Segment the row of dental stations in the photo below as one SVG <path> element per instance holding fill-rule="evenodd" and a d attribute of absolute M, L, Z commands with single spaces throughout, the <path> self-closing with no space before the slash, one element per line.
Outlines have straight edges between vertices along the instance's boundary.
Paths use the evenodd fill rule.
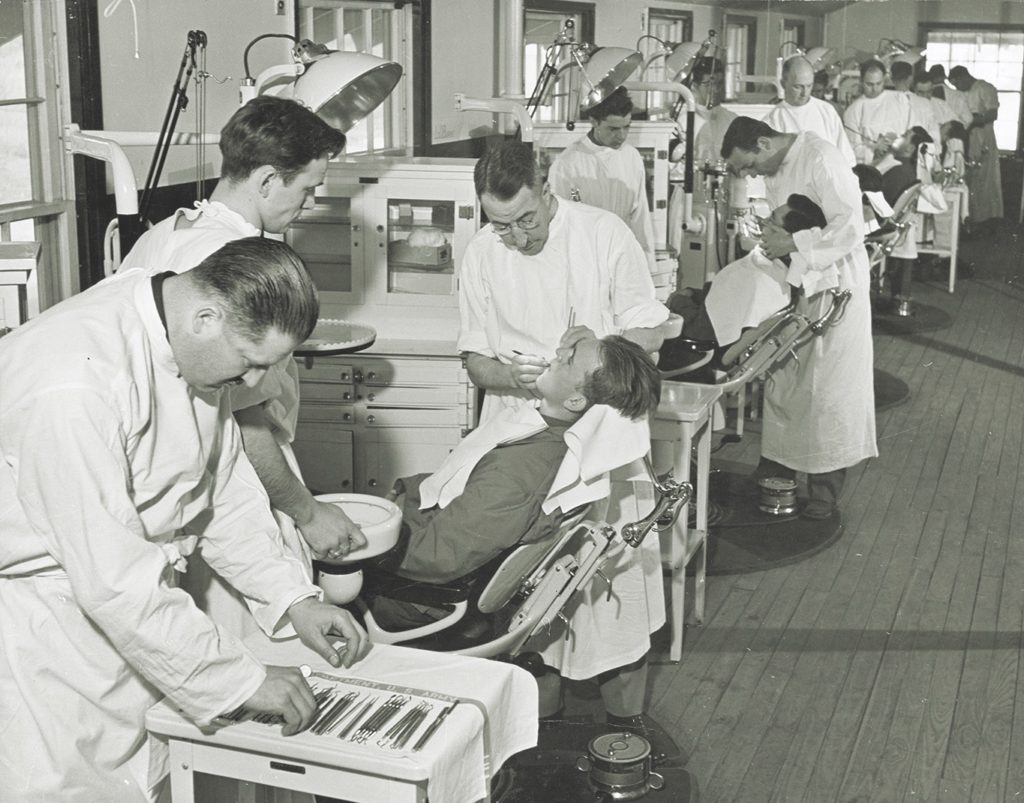
<path fill-rule="evenodd" d="M 644 463 L 665 374 L 683 378 L 694 341 L 714 356 L 786 307 L 813 321 L 842 298 L 843 315 L 774 370 L 766 389 L 759 478 L 808 476 L 801 515 L 821 519 L 837 514 L 846 469 L 876 454 L 867 235 L 885 224 L 911 186 L 960 182 L 968 161 L 972 220 L 1000 217 L 994 89 L 959 65 L 924 65 L 919 53 L 895 52 L 835 71 L 823 55 L 796 51 L 780 61 L 777 88 L 747 107 L 722 104 L 726 55 L 711 37 L 675 53 L 655 91 L 636 78 L 644 57 L 627 49 L 582 47 L 564 28 L 533 96 L 493 106 L 514 113 L 518 131 L 493 139 L 479 160 L 345 158 L 346 130 L 383 100 L 398 76 L 316 108 L 281 93 L 258 95 L 240 107 L 221 130 L 222 174 L 211 196 L 155 224 L 132 245 L 114 274 L 0 339 L 0 567 L 3 616 L 0 680 L 6 725 L 0 772 L 6 800 L 149 800 L 167 793 L 166 743 L 146 737 L 146 715 L 163 697 L 187 720 L 209 729 L 246 719 L 280 724 L 283 737 L 334 728 L 304 663 L 373 682 L 401 677 L 411 686 L 471 696 L 491 671 L 386 644 L 445 620 L 452 606 L 390 589 L 450 584 L 489 566 L 517 545 L 551 542 L 581 509 L 617 531 L 649 514 L 654 501 Z M 499 758 L 533 746 L 539 719 L 559 714 L 561 679 L 597 679 L 607 717 L 600 729 L 623 735 L 650 767 L 669 767 L 680 751 L 644 708 L 650 637 L 666 620 L 659 544 L 652 538 L 609 554 L 592 586 L 579 589 L 563 618 L 512 649 L 533 654 L 533 681 L 518 689 L 514 714 L 529 720 Z M 566 91 L 576 131 L 532 119 Z M 895 301 L 909 299 L 913 249 L 889 272 Z M 467 616 L 452 643 L 496 638 L 492 623 Z M 275 666 L 257 645 L 290 637 L 300 658 Z M 653 142 L 668 154 L 652 177 L 633 141 Z M 634 123 L 637 107 L 650 91 L 661 92 L 667 106 Z M 432 743 L 440 756 L 455 743 L 451 734 Z M 597 785 L 619 789 L 611 769 Z"/>

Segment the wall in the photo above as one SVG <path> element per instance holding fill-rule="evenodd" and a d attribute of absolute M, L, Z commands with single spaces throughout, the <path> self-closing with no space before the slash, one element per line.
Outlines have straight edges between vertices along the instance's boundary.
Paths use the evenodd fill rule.
<path fill-rule="evenodd" d="M 105 130 L 160 132 L 190 30 L 201 30 L 207 34 L 206 70 L 214 76 L 206 82 L 206 133 L 217 133 L 239 104 L 238 89 L 243 74 L 243 51 L 249 42 L 262 33 L 294 33 L 294 0 L 285 0 L 283 16 L 276 13 L 276 0 L 136 0 L 138 55 L 136 59 L 132 4 L 123 1 L 109 18 L 99 15 L 102 93 Z M 161 185 L 184 183 L 195 180 L 196 153 L 193 146 L 172 147 L 162 174 Z M 254 77 L 268 66 L 288 61 L 291 43 L 283 39 L 267 39 L 255 45 L 250 54 L 250 71 Z M 197 132 L 197 119 L 200 106 L 194 80 L 187 87 L 188 106 L 179 115 L 176 132 Z M 126 148 L 140 188 L 144 184 L 154 150 L 152 146 Z M 215 145 L 206 147 L 206 176 L 211 177 L 219 175 L 219 153 Z"/>

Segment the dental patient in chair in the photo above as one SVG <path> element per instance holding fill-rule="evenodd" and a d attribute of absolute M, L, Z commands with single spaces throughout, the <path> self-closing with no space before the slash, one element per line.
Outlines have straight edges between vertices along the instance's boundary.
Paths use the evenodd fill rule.
<path fill-rule="evenodd" d="M 686 288 L 671 294 L 667 304 L 671 311 L 681 316 L 684 322 L 681 337 L 665 341 L 660 350 L 658 368 L 665 372 L 677 370 L 697 361 L 700 351 L 715 350 L 718 355 L 739 338 L 743 330 L 758 325 L 790 303 L 792 288 L 787 279 L 790 263 L 789 256 L 779 260 L 768 259 L 759 246 L 755 246 L 750 252 L 726 266 L 701 290 Z M 762 223 L 762 233 L 775 226 L 790 234 L 813 228 L 823 228 L 828 224 L 820 207 L 804 195 L 793 194 Z"/>
<path fill-rule="evenodd" d="M 378 567 L 412 580 L 437 584 L 463 577 L 517 544 L 539 541 L 558 528 L 561 516 L 559 509 L 545 514 L 542 507 L 568 448 L 564 435 L 593 405 L 606 405 L 630 420 L 646 419 L 660 398 L 660 377 L 651 357 L 636 344 L 614 334 L 600 339 L 577 334 L 561 343 L 555 358 L 536 382 L 537 406 L 487 424 L 468 435 L 437 472 L 397 480 L 391 496 L 403 511 L 403 523 L 397 546 L 377 561 Z M 440 618 L 445 612 L 379 597 L 368 602 L 379 624 L 389 630 L 405 630 Z M 450 483 L 457 461 L 461 466 L 474 448 L 485 453 L 474 464 L 465 482 Z M 451 498 L 451 488 L 461 486 L 461 492 Z"/>

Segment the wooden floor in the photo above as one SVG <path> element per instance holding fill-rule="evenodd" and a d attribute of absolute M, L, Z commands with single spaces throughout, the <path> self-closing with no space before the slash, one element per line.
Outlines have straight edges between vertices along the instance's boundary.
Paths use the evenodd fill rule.
<path fill-rule="evenodd" d="M 687 627 L 683 661 L 675 665 L 654 654 L 648 711 L 677 738 L 704 803 L 869 801 L 998 802 L 1024 799 L 1024 726 L 1024 667 L 1021 660 L 1024 595 L 1024 286 L 1020 230 L 1007 222 L 994 237 L 966 244 L 962 261 L 973 266 L 972 276 L 961 278 L 952 296 L 939 281 L 916 285 L 916 298 L 951 315 L 949 328 L 910 336 L 875 335 L 876 366 L 903 379 L 912 390 L 908 402 L 878 414 L 879 457 L 851 472 L 843 500 L 844 532 L 836 544 L 806 560 L 770 571 L 708 578 L 705 624 Z M 755 464 L 758 451 L 756 427 L 751 427 L 741 443 L 722 447 L 713 460 Z"/>

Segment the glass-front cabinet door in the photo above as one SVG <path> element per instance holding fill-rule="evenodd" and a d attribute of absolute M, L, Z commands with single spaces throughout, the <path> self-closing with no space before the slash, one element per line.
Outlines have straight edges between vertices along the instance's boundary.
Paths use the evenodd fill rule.
<path fill-rule="evenodd" d="M 360 304 L 363 300 L 363 250 L 361 221 L 353 217 L 353 198 L 349 196 L 335 196 L 318 195 L 314 208 L 303 212 L 299 219 L 290 225 L 286 236 L 287 241 L 301 256 L 319 292 L 333 298 L 340 303 Z"/>

